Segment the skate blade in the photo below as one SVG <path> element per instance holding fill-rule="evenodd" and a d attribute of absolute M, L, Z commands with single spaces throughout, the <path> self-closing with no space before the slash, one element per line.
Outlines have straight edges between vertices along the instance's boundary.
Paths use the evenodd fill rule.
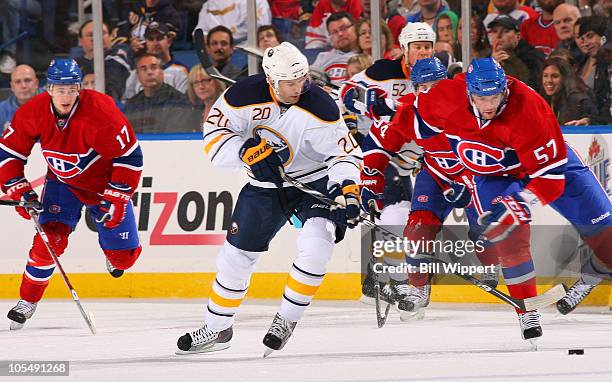
<path fill-rule="evenodd" d="M 263 358 L 266 358 L 267 357 L 275 351 L 276 350 L 266 347 L 264 351 Z"/>
<path fill-rule="evenodd" d="M 528 340 L 530 344 L 530 351 L 537 351 L 538 349 L 537 338 L 533 338 Z"/>
<path fill-rule="evenodd" d="M 24 324 L 16 322 L 11 320 L 10 325 L 10 330 L 19 330 L 23 328 L 24 326 Z"/>
<path fill-rule="evenodd" d="M 360 299 L 360 302 L 367 305 L 375 305 L 375 298 L 364 295 L 362 295 Z"/>
<path fill-rule="evenodd" d="M 424 309 L 417 309 L 419 310 L 413 312 L 405 311 L 400 310 L 400 320 L 403 322 L 411 321 L 416 320 L 420 320 L 424 319 L 425 315 L 425 313 Z"/>
<path fill-rule="evenodd" d="M 216 343 L 211 346 L 204 347 L 200 348 L 193 348 L 187 351 L 184 351 L 179 349 L 175 351 L 176 356 L 177 355 L 185 355 L 194 354 L 207 353 L 211 352 L 220 351 L 228 348 L 232 345 L 228 342 L 229 343 Z"/>

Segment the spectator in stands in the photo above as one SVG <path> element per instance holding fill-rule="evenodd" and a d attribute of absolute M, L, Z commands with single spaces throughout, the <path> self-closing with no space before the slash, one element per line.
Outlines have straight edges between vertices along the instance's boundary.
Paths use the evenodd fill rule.
<path fill-rule="evenodd" d="M 471 51 L 471 55 L 472 59 L 477 58 L 489 57 L 491 54 L 491 48 L 483 22 L 482 23 L 483 17 L 476 12 L 472 12 L 470 25 L 471 25 L 470 31 Z M 461 62 L 462 59 L 462 50 L 461 46 L 462 36 L 462 25 L 459 20 L 457 34 L 457 40 L 454 49 L 454 57 Z"/>
<path fill-rule="evenodd" d="M 188 70 L 186 66 L 181 63 L 176 61 L 171 55 L 170 50 L 175 34 L 166 24 L 160 23 L 154 21 L 149 24 L 145 33 L 146 43 L 146 53 L 155 55 L 161 60 L 164 77 L 164 82 L 184 94 L 187 90 L 187 80 Z M 137 71 L 133 70 L 126 81 L 126 87 L 123 97 L 124 101 L 130 98 L 142 90 L 142 88 Z"/>
<path fill-rule="evenodd" d="M 140 0 L 137 4 L 129 13 L 128 19 L 120 21 L 116 26 L 119 28 L 118 35 L 129 39 L 132 50 L 138 53 L 144 51 L 145 41 L 145 34 L 147 26 L 152 22 L 155 21 L 161 24 L 165 24 L 176 34 L 181 28 L 182 24 L 180 15 L 172 5 L 171 0 Z"/>
<path fill-rule="evenodd" d="M 371 23 L 369 19 L 362 19 L 356 24 L 355 29 L 358 36 L 358 52 L 372 56 L 372 42 Z M 381 20 L 381 39 L 380 44 L 383 58 L 393 59 L 401 57 L 402 53 L 401 49 L 393 43 L 394 39 L 389 28 L 383 20 Z"/>
<path fill-rule="evenodd" d="M 453 13 L 455 18 L 458 16 L 452 12 L 447 6 L 443 5 L 442 0 L 416 0 L 421 10 L 407 17 L 407 22 L 423 22 L 427 23 L 432 26 L 437 16 L 446 11 Z"/>
<path fill-rule="evenodd" d="M 258 28 L 257 33 L 257 45 L 260 51 L 264 52 L 268 47 L 274 47 L 280 44 L 284 40 L 279 31 L 274 25 L 263 25 Z"/>
<path fill-rule="evenodd" d="M 220 25 L 227 27 L 232 34 L 236 45 L 246 40 L 247 36 L 247 1 L 241 0 L 209 0 L 202 5 L 196 29 L 201 28 L 206 36 L 211 30 Z M 272 17 L 270 8 L 267 0 L 256 0 L 257 25 L 268 25 L 272 23 Z"/>
<path fill-rule="evenodd" d="M 39 82 L 33 68 L 27 65 L 19 65 L 14 68 L 11 74 L 10 86 L 12 93 L 8 98 L 0 102 L 0 134 L 4 131 L 12 119 L 14 114 L 19 107 L 39 93 Z"/>
<path fill-rule="evenodd" d="M 541 88 L 540 94 L 544 97 L 551 107 L 561 125 L 589 125 L 590 119 L 596 112 L 595 104 L 588 88 L 581 79 L 576 76 L 572 67 L 568 62 L 560 58 L 549 58 L 545 63 L 544 69 L 540 76 Z"/>
<path fill-rule="evenodd" d="M 198 64 L 191 69 L 189 73 L 189 82 L 187 94 L 191 107 L 191 113 L 189 119 L 189 125 L 194 132 L 202 131 L 202 123 L 207 117 L 213 105 L 219 96 L 222 94 L 226 87 L 224 83 L 218 80 L 212 79 L 204 70 L 201 65 Z"/>
<path fill-rule="evenodd" d="M 456 45 L 457 37 L 458 21 L 458 17 L 454 12 L 450 11 L 444 11 L 438 15 L 432 27 L 436 33 L 437 37 L 437 42 L 446 42 L 452 46 Z"/>
<path fill-rule="evenodd" d="M 143 90 L 128 100 L 125 105 L 125 113 L 135 132 L 144 133 L 191 132 L 192 128 L 188 125 L 188 120 L 190 108 L 186 96 L 168 84 L 164 83 L 164 74 L 160 58 L 150 53 L 146 53 L 136 58 L 136 71 Z"/>
<path fill-rule="evenodd" d="M 352 78 L 356 74 L 370 67 L 373 63 L 371 56 L 367 54 L 357 54 L 357 55 L 350 57 L 347 63 L 347 77 Z"/>
<path fill-rule="evenodd" d="M 327 74 L 332 84 L 339 86 L 342 82 L 347 79 L 346 65 L 349 58 L 357 53 L 357 38 L 354 26 L 355 22 L 351 14 L 347 12 L 335 13 L 328 17 L 326 22 L 328 34 L 331 38 L 333 50 L 326 52 L 320 52 L 312 66 L 314 69 L 319 70 Z"/>
<path fill-rule="evenodd" d="M 600 16 L 587 16 L 579 19 L 576 23 L 579 27 L 578 38 L 580 41 L 579 47 L 586 53 L 586 58 L 578 70 L 578 74 L 588 87 L 593 90 L 597 104 L 597 114 L 592 118 L 591 123 L 596 124 L 607 124 L 611 121 L 610 117 L 611 113 L 610 108 L 612 61 L 612 26 L 609 18 Z"/>
<path fill-rule="evenodd" d="M 583 55 L 578 48 L 574 39 L 574 26 L 578 18 L 580 18 L 580 11 L 576 6 L 565 3 L 562 3 L 556 7 L 553 13 L 553 21 L 556 33 L 559 40 L 558 48 L 569 50 L 575 60 L 582 61 Z"/>
<path fill-rule="evenodd" d="M 398 12 L 397 7 L 389 8 L 386 0 L 375 0 L 380 2 L 380 11 L 383 18 L 385 22 L 389 28 L 393 37 L 393 44 L 399 46 L 398 37 L 406 23 L 406 19 Z M 371 19 L 370 12 L 370 8 L 371 0 L 361 0 L 362 7 L 363 11 L 362 18 Z"/>
<path fill-rule="evenodd" d="M 25 11 L 29 16 L 39 18 L 41 15 L 41 5 L 39 1 L 29 0 L 4 0 L 0 2 L 0 21 L 2 25 L 2 29 L 3 43 L 18 36 L 20 24 L 20 13 L 23 5 L 25 7 Z M 0 73 L 10 74 L 16 68 L 16 51 L 17 43 L 5 47 L 0 58 Z"/>
<path fill-rule="evenodd" d="M 489 25 L 498 15 L 507 15 L 513 18 L 519 22 L 519 24 L 530 18 L 537 18 L 538 14 L 535 10 L 527 6 L 521 4 L 520 0 L 492 0 L 487 10 L 487 14 L 483 21 L 486 30 L 489 35 L 489 40 L 492 44 L 491 31 L 491 26 Z"/>
<path fill-rule="evenodd" d="M 539 74 L 543 68 L 544 60 L 544 54 L 521 39 L 519 28 L 519 22 L 510 16 L 503 14 L 500 15 L 490 23 L 492 34 L 492 52 L 491 57 L 495 58 L 504 69 L 507 74 L 519 79 L 535 89 L 539 88 L 540 83 L 538 79 Z"/>
<path fill-rule="evenodd" d="M 530 18 L 524 21 L 520 26 L 521 36 L 526 42 L 544 53 L 546 57 L 558 46 L 559 40 L 554 25 L 553 12 L 565 0 L 538 0 L 538 3 L 542 10 L 541 14 L 534 18 Z"/>
<path fill-rule="evenodd" d="M 319 0 L 315 7 L 306 32 L 305 49 L 328 49 L 330 38 L 329 29 L 327 21 L 332 14 L 340 13 L 344 14 L 348 13 L 351 17 L 352 23 L 360 18 L 363 11 L 360 0 Z M 333 37 L 332 39 L 332 48 L 333 46 Z"/>
<path fill-rule="evenodd" d="M 113 46 L 107 24 L 103 22 L 103 38 L 105 85 L 105 93 L 116 100 L 120 100 L 125 91 L 126 81 L 130 73 L 131 68 L 128 62 L 128 52 L 121 46 Z M 83 57 L 75 58 L 82 71 L 87 67 L 93 68 L 93 36 L 94 24 L 92 19 L 84 22 L 79 30 L 79 44 L 82 48 L 84 53 Z"/>
<path fill-rule="evenodd" d="M 82 85 L 84 89 L 96 90 L 95 89 L 95 77 L 94 73 L 87 69 L 83 69 L 85 70 L 82 70 L 83 76 Z"/>
<path fill-rule="evenodd" d="M 220 25 L 211 29 L 206 36 L 207 51 L 211 59 L 212 63 L 220 73 L 230 78 L 235 79 L 246 75 L 245 71 L 235 66 L 230 62 L 234 49 L 234 41 L 232 33 L 228 28 L 222 25 Z"/>

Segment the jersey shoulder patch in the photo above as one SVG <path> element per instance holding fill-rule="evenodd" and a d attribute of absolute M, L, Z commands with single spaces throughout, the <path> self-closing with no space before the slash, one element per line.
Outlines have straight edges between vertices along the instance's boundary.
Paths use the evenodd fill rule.
<path fill-rule="evenodd" d="M 331 97 L 331 96 L 318 86 L 313 84 L 308 91 L 301 95 L 300 99 L 296 105 L 300 108 L 305 110 L 313 115 L 317 118 L 326 122 L 335 122 L 340 118 L 339 107 Z"/>
<path fill-rule="evenodd" d="M 377 61 L 371 66 L 366 70 L 365 74 L 373 80 L 378 81 L 382 81 L 396 79 L 406 79 L 405 75 L 402 69 L 402 58 L 394 60 L 386 59 L 382 59 Z"/>
<path fill-rule="evenodd" d="M 224 97 L 226 102 L 232 107 L 238 108 L 256 104 L 271 102 L 273 101 L 269 90 L 269 86 L 267 82 L 264 74 L 258 74 L 256 75 L 250 76 L 237 82 L 226 91 Z"/>

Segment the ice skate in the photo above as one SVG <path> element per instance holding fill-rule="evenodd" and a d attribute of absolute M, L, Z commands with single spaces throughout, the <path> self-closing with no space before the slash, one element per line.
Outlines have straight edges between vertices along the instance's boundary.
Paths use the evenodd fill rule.
<path fill-rule="evenodd" d="M 230 342 L 233 335 L 233 331 L 232 326 L 219 332 L 212 331 L 205 325 L 204 327 L 188 333 L 180 337 L 177 342 L 178 349 L 175 354 L 180 355 L 211 352 L 227 349 L 231 346 Z"/>
<path fill-rule="evenodd" d="M 10 326 L 10 330 L 17 330 L 23 328 L 26 321 L 32 317 L 37 307 L 37 303 L 31 303 L 24 300 L 19 300 L 16 306 L 14 307 L 8 312 L 7 316 L 11 321 Z"/>
<path fill-rule="evenodd" d="M 532 350 L 537 350 L 537 339 L 542 336 L 542 328 L 540 322 L 541 315 L 537 311 L 531 311 L 527 312 L 518 314 L 519 322 L 521 330 L 521 335 L 524 340 L 528 340 L 532 346 Z"/>
<path fill-rule="evenodd" d="M 429 282 L 421 287 L 409 286 L 407 293 L 406 292 L 400 300 L 398 297 L 398 308 L 401 312 L 400 318 L 404 321 L 412 319 L 419 319 L 424 317 L 424 308 L 429 305 L 431 289 L 431 285 Z"/>
<path fill-rule="evenodd" d="M 108 259 L 107 257 L 106 259 L 106 266 L 108 271 L 112 277 L 117 278 L 121 277 L 124 273 L 124 270 L 121 270 L 114 267 Z"/>
<path fill-rule="evenodd" d="M 597 285 L 591 285 L 586 283 L 580 278 L 572 287 L 566 290 L 566 295 L 560 300 L 556 304 L 557 309 L 561 314 L 566 315 L 574 310 L 595 287 Z"/>
<path fill-rule="evenodd" d="M 266 357 L 276 350 L 280 350 L 284 347 L 291 335 L 297 323 L 288 320 L 284 318 L 277 313 L 267 333 L 264 337 L 263 342 L 266 347 L 264 354 L 264 357 Z"/>

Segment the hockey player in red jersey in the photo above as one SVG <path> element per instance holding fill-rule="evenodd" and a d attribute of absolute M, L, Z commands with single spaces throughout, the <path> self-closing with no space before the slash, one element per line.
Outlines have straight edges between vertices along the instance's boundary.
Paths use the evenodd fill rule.
<path fill-rule="evenodd" d="M 584 293 L 586 283 L 595 276 L 602 278 L 608 277 L 612 271 L 612 204 L 592 173 L 585 167 L 571 148 L 565 143 L 559 126 L 553 112 L 538 94 L 522 82 L 508 76 L 493 58 L 474 59 L 465 76 L 461 75 L 456 79 L 443 81 L 428 92 L 420 95 L 415 104 L 419 120 L 419 134 L 424 137 L 442 133 L 447 137 L 453 150 L 465 167 L 475 174 L 473 200 L 483 227 L 482 237 L 497 247 L 505 280 L 511 296 L 520 298 L 536 296 L 535 272 L 529 246 L 529 226 L 532 207 L 549 204 L 570 222 L 597 254 L 587 264 L 588 280 L 583 277 L 572 288 L 566 297 L 572 309 L 590 290 Z M 541 336 L 540 316 L 536 311 L 526 312 L 518 311 L 523 338 L 527 339 Z"/>
<path fill-rule="evenodd" d="M 142 166 L 142 152 L 130 125 L 110 97 L 92 90 L 82 90 L 82 73 L 73 59 L 54 59 L 47 70 L 47 91 L 35 97 L 18 109 L 0 141 L 0 187 L 9 198 L 16 201 L 38 202 L 39 198 L 24 175 L 24 167 L 35 143 L 39 143 L 48 167 L 40 208 L 32 209 L 17 207 L 17 211 L 24 219 L 31 219 L 30 214 L 38 214 L 39 221 L 47 235 L 52 248 L 58 257 L 64 252 L 70 235 L 79 221 L 84 205 L 96 220 L 100 245 L 106 257 L 107 268 L 114 277 L 118 277 L 136 261 L 141 251 L 132 205 L 130 198 L 139 183 Z M 20 329 L 27 319 L 31 318 L 51 278 L 55 265 L 40 236 L 35 235 L 21 285 L 19 302 L 8 314 L 12 329 Z"/>

